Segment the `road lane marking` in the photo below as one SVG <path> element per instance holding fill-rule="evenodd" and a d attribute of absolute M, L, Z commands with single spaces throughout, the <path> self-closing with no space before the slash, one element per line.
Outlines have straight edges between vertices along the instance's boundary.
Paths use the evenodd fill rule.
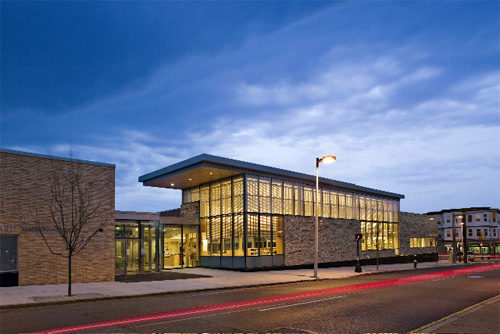
<path fill-rule="evenodd" d="M 413 334 L 418 333 L 429 333 L 433 332 L 437 329 L 444 326 L 469 313 L 472 313 L 481 309 L 486 306 L 495 302 L 500 299 L 500 294 L 475 304 L 464 309 L 442 318 L 409 332 Z"/>
<path fill-rule="evenodd" d="M 273 307 L 263 309 L 259 309 L 260 312 L 265 311 L 271 310 L 284 308 L 297 306 L 301 305 L 315 303 L 330 300 L 336 299 L 343 298 L 346 296 L 344 295 L 340 296 L 338 296 L 334 297 L 321 299 L 310 301 L 298 303 L 284 305 Z"/>
<path fill-rule="evenodd" d="M 492 264 L 448 270 L 436 272 L 406 276 L 401 278 L 397 278 L 350 285 L 316 290 L 305 292 L 301 292 L 254 299 L 213 304 L 169 311 L 158 312 L 142 315 L 78 325 L 46 330 L 37 331 L 37 333 L 63 333 L 78 332 L 108 327 L 130 325 L 145 322 L 178 318 L 185 316 L 189 316 L 205 314 L 212 312 L 218 312 L 269 304 L 274 304 L 293 300 L 310 298 L 356 291 L 363 291 L 371 289 L 383 288 L 413 284 L 438 278 L 449 278 L 457 276 L 500 269 L 500 263 Z"/>

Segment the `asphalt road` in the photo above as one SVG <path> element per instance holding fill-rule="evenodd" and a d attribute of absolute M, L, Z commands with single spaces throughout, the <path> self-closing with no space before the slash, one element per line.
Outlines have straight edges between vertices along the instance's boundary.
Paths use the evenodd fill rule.
<path fill-rule="evenodd" d="M 0 311 L 0 332 L 34 332 L 71 326 L 92 324 L 118 319 L 126 319 L 123 324 L 87 329 L 81 328 L 75 331 L 112 332 L 282 332 L 311 333 L 407 332 L 498 294 L 500 270 L 487 271 L 455 276 L 433 277 L 420 281 L 393 285 L 394 279 L 418 277 L 422 274 L 449 270 L 449 268 L 425 269 L 363 276 L 355 278 L 306 282 L 262 287 L 132 298 L 7 310 Z M 208 310 L 167 318 L 162 315 L 179 309 L 198 310 L 205 304 Z M 151 314 L 161 315 L 156 319 L 145 321 L 130 321 L 131 317 Z M 283 299 L 278 296 L 315 292 L 316 296 Z M 349 291 L 331 292 L 347 286 L 358 287 L 363 284 L 362 288 Z M 213 304 L 225 306 L 218 310 L 208 311 Z M 249 306 L 247 301 L 262 300 L 267 300 Z M 278 302 L 268 301 L 269 298 L 281 298 Z"/>

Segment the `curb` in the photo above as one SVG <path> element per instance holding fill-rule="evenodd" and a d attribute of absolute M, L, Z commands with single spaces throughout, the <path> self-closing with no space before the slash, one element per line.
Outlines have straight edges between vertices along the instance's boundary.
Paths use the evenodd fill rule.
<path fill-rule="evenodd" d="M 188 290 L 167 291 L 161 292 L 157 292 L 133 295 L 107 296 L 84 299 L 77 299 L 64 301 L 23 303 L 19 304 L 6 305 L 0 306 L 0 311 L 23 308 L 58 305 L 73 304 L 83 302 L 93 302 L 111 300 L 147 297 L 164 295 L 181 294 L 223 290 L 250 288 L 262 286 L 267 286 L 280 285 L 312 281 L 312 279 L 307 280 L 302 280 L 285 282 L 267 283 L 260 284 L 246 285 L 223 287 Z M 346 279 L 350 277 L 342 277 Z"/>
<path fill-rule="evenodd" d="M 437 325 L 448 320 L 450 320 L 457 316 L 468 312 L 473 310 L 477 308 L 481 309 L 483 305 L 484 306 L 491 303 L 496 301 L 496 299 L 500 299 L 500 294 L 492 297 L 475 304 L 466 308 L 449 315 L 437 320 L 418 328 L 409 332 L 409 333 L 413 334 L 422 333 L 427 333 L 429 332 L 421 332 L 429 327 L 431 330 L 429 333 L 437 328 L 430 328 Z"/>
<path fill-rule="evenodd" d="M 112 300 L 123 299 L 127 299 L 145 297 L 178 294 L 192 293 L 238 289 L 280 285 L 305 282 L 317 281 L 321 281 L 352 278 L 362 276 L 374 275 L 393 272 L 412 271 L 433 268 L 440 268 L 453 266 L 462 264 L 452 264 L 454 265 L 438 266 L 432 266 L 424 268 L 411 269 L 391 269 L 358 273 L 353 273 L 346 276 L 334 278 L 319 278 L 315 280 L 312 277 L 308 279 L 299 279 L 295 281 L 281 282 L 255 284 L 210 288 L 187 290 L 168 291 L 131 295 L 111 296 L 107 296 L 83 299 L 78 299 L 62 301 L 25 303 L 0 306 L 0 311 L 15 309 L 35 307 L 46 306 L 72 304 L 84 302 L 92 302 Z"/>

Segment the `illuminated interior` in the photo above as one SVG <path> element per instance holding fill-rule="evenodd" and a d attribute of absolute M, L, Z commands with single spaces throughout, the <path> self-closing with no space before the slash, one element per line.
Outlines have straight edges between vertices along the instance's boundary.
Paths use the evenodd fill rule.
<path fill-rule="evenodd" d="M 201 265 L 217 267 L 251 267 L 283 265 L 285 248 L 284 221 L 286 215 L 314 217 L 318 199 L 318 216 L 325 218 L 355 220 L 359 225 L 359 230 L 363 235 L 362 250 L 392 249 L 399 255 L 399 200 L 403 195 L 358 186 L 343 182 L 325 179 L 320 179 L 319 194 L 316 193 L 314 176 L 279 169 L 230 159 L 203 154 L 139 177 L 139 181 L 148 186 L 178 189 L 182 189 L 182 204 L 199 203 L 199 223 L 200 231 L 199 252 Z M 235 258 L 242 258 L 243 262 Z"/>

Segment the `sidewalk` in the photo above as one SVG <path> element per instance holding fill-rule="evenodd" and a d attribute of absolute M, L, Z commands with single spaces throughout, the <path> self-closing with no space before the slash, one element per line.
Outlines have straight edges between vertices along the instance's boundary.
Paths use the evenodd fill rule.
<path fill-rule="evenodd" d="M 413 331 L 410 333 L 500 333 L 500 295 L 496 296 L 448 316 Z"/>
<path fill-rule="evenodd" d="M 8 287 L 0 287 L 0 308 L 7 308 L 40 304 L 61 303 L 83 300 L 87 300 L 167 293 L 206 290 L 213 289 L 254 286 L 312 280 L 313 269 L 279 270 L 251 272 L 244 272 L 203 268 L 185 268 L 172 271 L 190 274 L 211 276 L 207 277 L 158 281 L 76 283 L 72 285 L 73 296 L 67 297 L 67 284 L 51 285 L 39 285 Z M 363 266 L 363 273 L 354 273 L 354 266 L 346 267 L 319 268 L 318 275 L 320 279 L 348 278 L 377 272 L 375 265 Z M 388 264 L 380 265 L 378 272 L 397 271 L 413 269 L 413 263 L 405 263 L 403 264 Z M 453 266 L 448 260 L 440 260 L 439 263 L 433 262 L 418 263 L 418 268 Z"/>

